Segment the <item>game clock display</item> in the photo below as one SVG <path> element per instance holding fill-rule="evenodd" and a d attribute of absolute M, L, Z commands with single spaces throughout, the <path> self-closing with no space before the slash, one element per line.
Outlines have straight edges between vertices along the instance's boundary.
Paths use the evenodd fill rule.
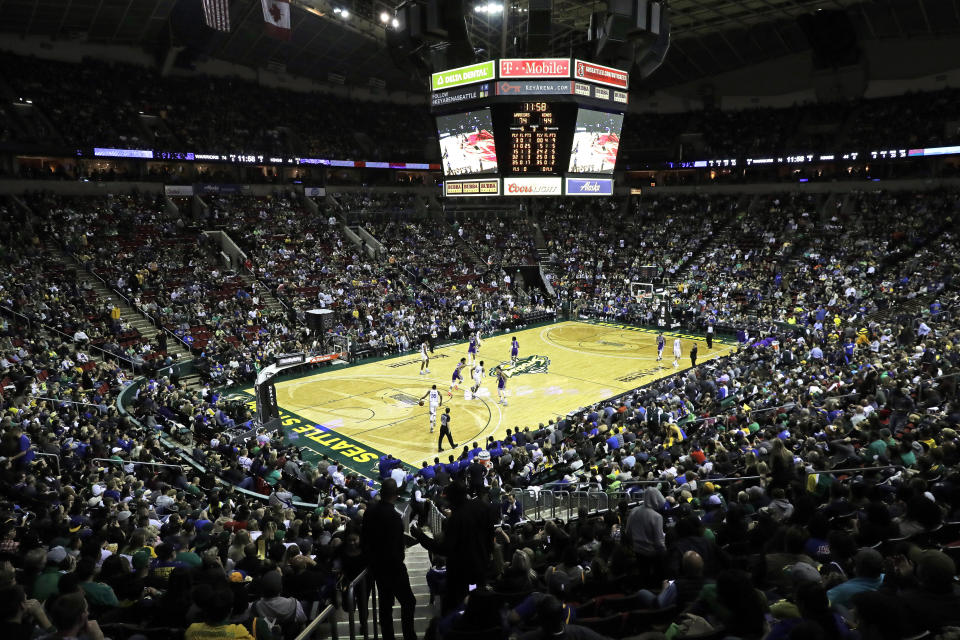
<path fill-rule="evenodd" d="M 510 159 L 505 171 L 514 174 L 525 174 L 530 173 L 551 174 L 557 171 L 558 163 L 560 129 L 553 106 L 546 102 L 531 102 L 518 105 L 509 112 L 509 121 Z"/>
<path fill-rule="evenodd" d="M 560 175 L 565 171 L 568 161 L 573 130 L 576 121 L 577 105 L 570 103 L 559 103 L 544 101 L 530 101 L 526 102 L 499 104 L 492 107 L 495 134 L 498 140 L 499 168 L 504 175 L 530 176 L 541 175 Z"/>

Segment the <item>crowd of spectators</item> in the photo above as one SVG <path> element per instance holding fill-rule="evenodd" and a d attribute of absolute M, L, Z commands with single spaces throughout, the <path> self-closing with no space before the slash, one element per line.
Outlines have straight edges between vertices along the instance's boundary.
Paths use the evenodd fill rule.
<path fill-rule="evenodd" d="M 529 217 L 520 212 L 512 211 L 500 214 L 485 212 L 473 212 L 456 221 L 454 226 L 457 233 L 489 266 L 498 265 L 528 265 L 537 264 L 538 260 L 534 231 Z"/>
<path fill-rule="evenodd" d="M 599 204 L 574 201 L 562 203 L 560 212 L 551 211 L 542 216 L 541 224 L 551 262 L 558 266 L 552 283 L 565 296 L 579 301 L 588 299 L 604 308 L 623 309 L 637 292 L 631 290 L 631 283 L 659 284 L 673 278 L 683 271 L 705 245 L 709 245 L 733 217 L 740 197 L 685 196 L 662 196 L 625 203 L 620 198 Z M 576 220 L 584 220 L 586 224 L 576 225 Z"/>
<path fill-rule="evenodd" d="M 438 531 L 411 530 L 435 562 L 427 578 L 442 603 L 430 636 L 594 638 L 665 632 L 669 638 L 903 638 L 960 625 L 955 561 L 960 495 L 956 489 L 960 333 L 953 323 L 956 195 L 951 192 L 864 192 L 833 203 L 789 193 L 751 198 L 662 197 L 649 201 L 557 202 L 557 210 L 538 219 L 562 295 L 577 296 L 583 308 L 617 316 L 634 270 L 655 264 L 676 302 L 728 326 L 781 324 L 741 337 L 741 349 L 580 412 L 514 428 L 406 473 L 388 458 L 381 461 L 382 496 L 372 482 L 339 465 L 311 463 L 281 435 L 256 428 L 247 405 L 222 394 L 223 377 L 191 390 L 174 376 L 149 378 L 131 393 L 128 416 L 116 410 L 117 396 L 130 382 L 120 365 L 90 357 L 71 320 L 86 334 L 113 332 L 116 320 L 84 292 L 83 280 L 96 274 L 193 345 L 197 358 L 252 357 L 311 339 L 296 314 L 270 313 L 239 274 L 248 272 L 284 301 L 338 308 L 343 332 L 360 343 L 399 350 L 422 337 L 454 337 L 483 311 L 488 330 L 521 310 L 507 273 L 468 261 L 452 227 L 394 213 L 357 220 L 386 248 L 381 255 L 346 240 L 338 217 L 285 195 L 210 197 L 201 221 L 177 214 L 152 197 L 116 196 L 83 200 L 41 196 L 28 200 L 43 222 L 4 208 L 1 294 L 15 314 L 0 322 L 0 511 L 0 585 L 4 624 L 20 639 L 54 632 L 59 637 L 294 637 L 316 604 L 333 601 L 338 588 L 384 556 L 369 545 L 386 534 L 371 523 L 400 521 L 393 508 L 395 483 L 423 523 L 431 502 L 447 516 Z M 569 519 L 532 520 L 514 489 L 559 492 L 598 489 L 609 509 Z M 249 262 L 218 272 L 200 229 L 223 229 L 243 247 Z M 43 235 L 58 241 L 93 273 L 67 273 L 43 254 Z M 508 247 L 510 228 L 492 224 L 464 230 L 498 237 L 495 245 Z M 621 221 L 623 207 L 638 207 L 634 221 Z"/>
<path fill-rule="evenodd" d="M 62 199 L 47 195 L 40 202 L 48 217 L 48 232 L 88 271 L 87 278 L 98 277 L 127 300 L 129 305 L 153 319 L 158 326 L 172 333 L 170 340 L 178 340 L 197 357 L 200 370 L 214 383 L 225 384 L 251 379 L 259 363 L 273 354 L 294 350 L 300 338 L 283 312 L 268 309 L 259 289 L 240 272 L 241 265 L 225 266 L 218 262 L 217 246 L 194 221 L 154 197 L 136 195 Z M 167 331 L 160 331 L 161 349 L 166 350 Z"/>
<path fill-rule="evenodd" d="M 679 158 L 737 158 L 817 152 L 844 152 L 954 145 L 960 138 L 960 132 L 951 105 L 956 102 L 957 89 L 946 88 L 930 92 L 914 92 L 892 97 L 797 105 L 787 108 L 758 108 L 735 110 L 711 108 L 666 114 L 646 113 L 628 116 L 625 121 L 621 155 L 627 160 L 678 159 L 678 151 L 683 148 Z M 656 151 L 659 155 L 651 156 L 644 151 Z"/>
<path fill-rule="evenodd" d="M 629 238 L 617 238 L 624 250 L 617 263 L 602 263 L 603 246 L 585 230 L 578 231 L 579 240 L 569 237 L 565 241 L 571 248 L 553 285 L 586 312 L 651 324 L 662 303 L 658 296 L 638 300 L 638 290 L 628 291 L 629 282 L 651 282 L 664 285 L 673 319 L 694 330 L 710 324 L 739 327 L 772 321 L 804 326 L 813 315 L 815 322 L 861 321 L 876 314 L 893 313 L 899 305 L 919 299 L 929 304 L 944 289 L 950 298 L 957 265 L 950 252 L 955 245 L 953 222 L 958 212 L 954 191 L 856 192 L 832 201 L 822 196 L 786 193 L 713 203 L 711 211 L 717 211 L 716 223 L 696 226 L 681 219 L 681 229 L 703 229 L 701 234 L 692 234 L 690 242 L 678 242 L 678 234 L 666 239 L 667 250 L 652 249 L 662 260 L 671 258 L 670 244 L 687 249 L 671 262 L 679 267 L 657 270 L 661 281 L 640 277 L 628 260 L 639 251 L 629 247 Z M 707 219 L 695 207 L 687 209 L 688 220 Z M 607 204 L 593 207 L 593 215 L 601 215 Z M 668 210 L 683 212 L 684 208 L 673 202 Z M 607 226 L 597 225 L 594 236 L 602 235 Z M 646 230 L 642 238 L 655 234 Z"/>
<path fill-rule="evenodd" d="M 79 64 L 2 53 L 3 79 L 17 97 L 28 101 L 38 117 L 30 117 L 30 127 L 0 113 L 0 139 L 34 143 L 63 143 L 76 147 L 113 146 L 208 153 L 294 153 L 314 157 L 422 161 L 438 160 L 438 147 L 428 142 L 436 133 L 428 111 L 417 105 L 383 104 L 328 95 L 261 87 L 248 81 L 234 78 L 161 75 L 155 70 L 121 63 L 85 59 Z M 767 108 L 724 110 L 714 107 L 677 114 L 640 113 L 626 118 L 623 148 L 624 160 L 638 159 L 644 149 L 658 150 L 660 160 L 697 153 L 711 158 L 832 151 L 867 150 L 951 145 L 960 140 L 960 130 L 949 107 L 956 102 L 956 88 L 929 92 L 827 104 L 803 104 L 781 109 Z M 279 101 L 287 106 L 281 113 L 273 107 Z"/>
<path fill-rule="evenodd" d="M 72 147 L 98 147 L 155 148 L 169 151 L 207 153 L 293 153 L 311 157 L 422 161 L 430 154 L 437 160 L 439 151 L 427 141 L 436 134 L 428 113 L 418 106 L 393 105 L 385 110 L 382 104 L 330 95 L 261 87 L 249 81 L 231 78 L 162 76 L 155 70 L 122 63 L 84 59 L 81 65 L 1 52 L 2 80 L 55 128 L 34 128 L 32 135 L 46 138 L 25 140 L 37 143 L 60 142 Z M 286 108 L 279 111 L 274 106 L 280 101 Z M 359 136 L 346 133 L 363 130 Z"/>
<path fill-rule="evenodd" d="M 495 604 L 523 602 L 507 618 L 514 626 L 547 605 L 563 607 L 566 621 L 615 638 L 658 628 L 671 637 L 803 638 L 822 637 L 905 638 L 959 624 L 954 543 L 960 538 L 956 476 L 958 342 L 960 333 L 930 313 L 922 317 L 928 332 L 890 334 L 889 327 L 844 322 L 820 328 L 786 329 L 746 341 L 739 352 L 579 412 L 508 432 L 505 438 L 465 446 L 461 455 L 423 464 L 417 490 L 451 509 L 449 535 L 462 536 L 457 500 L 445 496 L 441 488 L 462 481 L 470 494 L 500 513 L 504 525 L 489 533 L 489 570 L 478 573 L 492 589 Z M 580 490 L 588 484 L 603 489 L 611 508 L 596 518 L 529 520 L 521 499 L 503 495 L 503 488 L 526 487 L 555 492 Z M 472 597 L 439 622 L 439 629 L 463 629 L 476 605 Z M 483 628 L 494 637 L 507 634 L 511 629 L 487 618 Z M 544 514 L 551 515 L 549 505 L 569 505 L 569 497 L 545 502 Z M 448 558 L 447 574 L 463 571 Z"/>

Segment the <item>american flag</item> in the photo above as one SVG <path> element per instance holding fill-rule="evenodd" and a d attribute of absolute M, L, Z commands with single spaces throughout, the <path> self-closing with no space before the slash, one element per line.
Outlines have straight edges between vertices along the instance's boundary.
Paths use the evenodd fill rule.
<path fill-rule="evenodd" d="M 203 6 L 206 25 L 213 29 L 226 32 L 230 32 L 229 0 L 203 0 Z"/>

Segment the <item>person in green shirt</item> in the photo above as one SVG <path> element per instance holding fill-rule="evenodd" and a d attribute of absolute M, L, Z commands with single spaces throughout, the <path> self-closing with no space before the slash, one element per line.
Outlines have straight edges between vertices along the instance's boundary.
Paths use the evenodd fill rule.
<path fill-rule="evenodd" d="M 281 472 L 278 468 L 274 468 L 265 475 L 265 480 L 269 486 L 273 487 L 277 485 L 281 478 Z"/>
<path fill-rule="evenodd" d="M 94 581 L 96 570 L 96 562 L 93 558 L 85 557 L 78 562 L 76 573 L 85 596 L 90 605 L 99 609 L 103 607 L 119 607 L 119 601 L 111 587 L 106 584 Z"/>
<path fill-rule="evenodd" d="M 47 553 L 47 566 L 34 582 L 32 598 L 42 602 L 59 593 L 59 581 L 64 569 L 69 570 L 73 568 L 73 559 L 62 546 L 54 546 Z"/>
<path fill-rule="evenodd" d="M 889 445 L 890 437 L 890 433 L 888 429 L 884 428 L 877 434 L 875 438 L 866 448 L 866 461 L 869 462 L 873 461 L 874 457 L 886 457 Z"/>

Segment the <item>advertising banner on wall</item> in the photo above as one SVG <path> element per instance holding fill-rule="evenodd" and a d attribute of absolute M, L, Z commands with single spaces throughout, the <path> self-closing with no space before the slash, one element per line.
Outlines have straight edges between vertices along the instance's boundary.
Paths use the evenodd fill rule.
<path fill-rule="evenodd" d="M 171 197 L 188 197 L 194 195 L 194 189 L 192 185 L 165 185 L 164 188 L 165 195 Z"/>

